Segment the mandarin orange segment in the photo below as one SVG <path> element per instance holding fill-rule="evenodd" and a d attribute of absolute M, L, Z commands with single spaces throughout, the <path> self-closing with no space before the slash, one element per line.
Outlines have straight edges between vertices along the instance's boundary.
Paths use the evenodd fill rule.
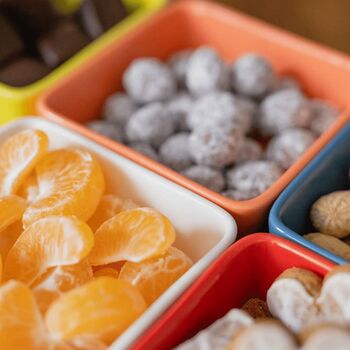
<path fill-rule="evenodd" d="M 18 196 L 14 195 L 11 195 L 0 198 L 0 236 L 2 231 L 3 231 L 8 227 L 17 221 L 21 220 L 23 214 L 25 210 L 27 205 L 25 200 Z"/>
<path fill-rule="evenodd" d="M 17 222 L 11 225 L 4 230 L 0 233 L 0 254 L 3 258 L 4 263 L 8 254 L 8 253 L 16 241 L 23 231 L 22 225 L 22 221 L 17 221 Z"/>
<path fill-rule="evenodd" d="M 35 174 L 31 174 L 28 178 L 26 178 L 19 189 L 17 193 L 17 195 L 25 199 L 28 203 L 32 203 L 37 197 L 39 193 L 39 189 L 37 181 L 36 176 Z"/>
<path fill-rule="evenodd" d="M 138 207 L 132 201 L 128 200 L 124 201 L 117 196 L 110 194 L 102 196 L 101 200 L 95 212 L 89 220 L 88 223 L 91 228 L 94 232 L 106 221 L 119 213 L 124 210 L 132 209 Z"/>
<path fill-rule="evenodd" d="M 77 337 L 70 341 L 69 342 L 70 345 L 74 347 L 74 350 L 107 350 L 108 346 L 103 342 L 95 337 L 89 336 L 84 336 L 80 337 Z"/>
<path fill-rule="evenodd" d="M 0 287 L 0 349 L 7 350 L 43 350 L 47 349 L 46 344 L 44 324 L 32 293 L 30 289 L 24 284 L 18 281 L 11 280 Z"/>
<path fill-rule="evenodd" d="M 95 211 L 105 189 L 104 177 L 100 165 L 89 152 L 76 149 L 61 149 L 49 153 L 36 165 L 36 172 L 39 189 L 39 193 L 36 199 L 29 206 L 26 210 L 23 216 L 23 223 L 26 228 L 32 223 L 44 217 L 54 215 L 73 215 L 84 221 L 88 220 Z"/>
<path fill-rule="evenodd" d="M 86 258 L 77 264 L 65 266 L 59 266 L 51 268 L 32 285 L 33 292 L 42 313 L 46 311 L 50 304 L 62 294 L 89 281 L 93 278 L 93 274 L 91 266 Z"/>
<path fill-rule="evenodd" d="M 115 270 L 119 273 L 121 269 L 125 263 L 125 261 L 119 261 L 121 262 L 117 262 L 103 265 L 95 266 L 93 266 L 93 272 L 99 271 L 99 270 L 107 268 L 111 268 Z"/>
<path fill-rule="evenodd" d="M 139 208 L 125 211 L 124 211 L 105 222 L 95 233 L 95 244 L 89 258 L 92 265 L 102 265 L 114 262 L 125 261 L 139 262 L 151 257 L 161 254 L 167 250 L 175 240 L 175 231 L 170 221 L 163 215 L 151 208 Z"/>
<path fill-rule="evenodd" d="M 155 300 L 191 267 L 192 263 L 191 259 L 180 250 L 174 247 L 170 247 L 167 252 L 160 256 L 138 263 L 127 262 L 122 268 L 119 275 L 119 279 L 128 281 L 140 290 L 148 305 L 152 304 Z"/>
<path fill-rule="evenodd" d="M 100 202 L 96 210 L 90 219 L 89 218 L 88 224 L 94 232 L 106 221 L 119 213 L 123 210 L 123 201 L 116 196 L 108 194 L 103 196 L 102 197 Z"/>
<path fill-rule="evenodd" d="M 39 130 L 25 130 L 14 135 L 4 141 L 0 147 L 0 196 L 5 196 L 16 193 L 23 181 L 32 171 L 37 163 L 47 151 L 48 147 L 48 138 L 46 134 Z"/>
<path fill-rule="evenodd" d="M 9 252 L 5 263 L 4 274 L 4 279 L 16 279 L 28 284 L 32 284 L 52 267 L 60 266 L 73 265 L 78 263 L 88 255 L 91 250 L 94 243 L 93 233 L 86 223 L 74 217 L 56 216 L 51 216 L 37 221 L 26 229 L 17 240 Z"/>
<path fill-rule="evenodd" d="M 95 278 L 105 276 L 113 277 L 114 278 L 118 278 L 119 274 L 119 272 L 115 269 L 109 267 L 105 267 L 105 268 L 100 269 L 94 272 L 94 274 L 93 274 Z"/>
<path fill-rule="evenodd" d="M 146 304 L 142 296 L 138 290 L 128 282 L 109 277 L 100 277 L 91 281 L 64 294 L 51 304 L 46 314 L 46 322 L 50 332 L 55 339 L 70 340 L 82 336 L 90 336 L 95 337 L 109 344 L 116 338 L 133 322 L 146 310 Z"/>

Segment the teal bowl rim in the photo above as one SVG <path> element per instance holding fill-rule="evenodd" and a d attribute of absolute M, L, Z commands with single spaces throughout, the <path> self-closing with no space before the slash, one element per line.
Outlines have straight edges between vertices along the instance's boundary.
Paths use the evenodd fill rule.
<path fill-rule="evenodd" d="M 273 205 L 268 217 L 269 229 L 270 233 L 286 238 L 297 243 L 338 264 L 348 264 L 348 261 L 325 249 L 307 240 L 300 234 L 294 231 L 284 224 L 281 217 L 281 212 L 285 207 L 287 199 L 295 192 L 298 191 L 299 186 L 315 171 L 323 160 L 325 158 L 337 147 L 339 143 L 350 136 L 350 123 L 347 123 L 337 134 L 320 152 L 282 192 Z"/>

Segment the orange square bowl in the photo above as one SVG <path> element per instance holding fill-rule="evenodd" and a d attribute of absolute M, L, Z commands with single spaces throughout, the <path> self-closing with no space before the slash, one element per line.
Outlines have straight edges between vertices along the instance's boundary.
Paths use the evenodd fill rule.
<path fill-rule="evenodd" d="M 342 54 L 305 40 L 220 5 L 204 1 L 192 0 L 179 1 L 164 9 L 155 16 L 119 40 L 114 41 L 99 54 L 78 69 L 70 76 L 44 95 L 38 105 L 40 114 L 66 126 L 72 128 L 146 167 L 188 188 L 221 206 L 234 215 L 241 233 L 257 231 L 266 221 L 267 214 L 271 205 L 275 199 L 288 184 L 310 161 L 349 119 L 346 109 L 350 100 L 350 58 Z M 245 201 L 235 201 L 224 197 L 184 177 L 178 173 L 124 146 L 88 130 L 83 124 L 98 117 L 106 97 L 121 88 L 121 77 L 128 64 L 137 57 L 152 56 L 164 59 L 178 50 L 197 47 L 202 45 L 208 45 L 216 48 L 225 60 L 231 61 L 243 53 L 254 51 L 267 57 L 281 75 L 291 74 L 298 78 L 307 94 L 326 100 L 338 106 L 342 111 L 336 123 L 320 137 L 296 163 L 291 167 L 265 192 L 256 198 Z"/>

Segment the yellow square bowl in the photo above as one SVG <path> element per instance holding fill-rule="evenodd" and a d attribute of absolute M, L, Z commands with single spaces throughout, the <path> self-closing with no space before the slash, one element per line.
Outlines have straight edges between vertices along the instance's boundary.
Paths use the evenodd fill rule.
<path fill-rule="evenodd" d="M 86 61 L 106 46 L 112 41 L 114 41 L 136 26 L 165 4 L 167 0 L 124 0 L 125 4 L 130 10 L 130 15 L 84 48 L 71 58 L 40 80 L 32 84 L 22 87 L 12 87 L 8 85 L 0 83 L 0 125 L 24 115 L 34 114 L 36 110 L 35 108 L 36 100 L 41 93 L 46 90 L 71 72 L 82 63 Z"/>

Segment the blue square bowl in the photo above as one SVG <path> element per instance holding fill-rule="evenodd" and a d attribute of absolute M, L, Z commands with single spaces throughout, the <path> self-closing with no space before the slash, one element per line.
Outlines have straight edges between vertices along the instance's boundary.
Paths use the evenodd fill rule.
<path fill-rule="evenodd" d="M 337 190 L 346 190 L 350 189 L 349 173 L 350 163 L 350 123 L 348 123 L 324 149 L 319 154 L 290 184 L 281 194 L 273 205 L 269 215 L 269 231 L 274 234 L 278 235 L 298 243 L 307 248 L 338 264 L 348 263 L 346 260 L 315 244 L 303 238 L 303 234 L 315 231 L 309 217 L 310 210 L 313 203 L 321 196 Z"/>

